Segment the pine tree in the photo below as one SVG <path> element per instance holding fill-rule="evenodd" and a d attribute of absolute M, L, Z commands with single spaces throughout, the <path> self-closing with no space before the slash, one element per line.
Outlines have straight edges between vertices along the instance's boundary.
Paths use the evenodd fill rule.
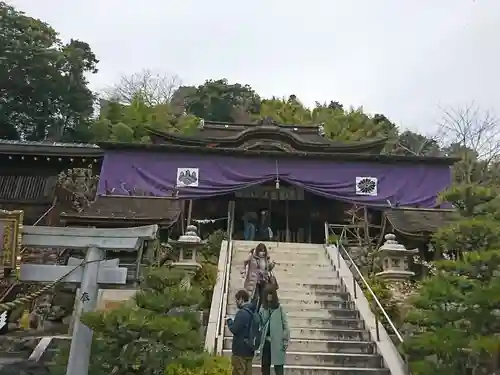
<path fill-rule="evenodd" d="M 167 266 L 150 271 L 146 276 L 135 298 L 135 304 L 104 312 L 94 312 L 85 314 L 82 318 L 83 322 L 94 330 L 94 337 L 89 374 L 96 375 L 130 375 L 134 374 L 151 375 L 162 375 L 168 366 L 176 366 L 191 362 L 197 364 L 203 356 L 203 347 L 201 325 L 197 311 L 202 300 L 201 291 L 195 287 L 188 289 L 181 285 L 186 273 Z M 62 373 L 61 369 L 65 366 L 60 366 L 60 370 L 53 373 Z M 68 357 L 61 353 L 60 357 Z"/>
<path fill-rule="evenodd" d="M 443 374 L 464 375 L 490 375 L 498 372 L 498 356 L 500 349 L 500 224 L 497 219 L 498 215 L 497 194 L 493 189 L 467 185 L 460 185 L 452 188 L 443 195 L 446 201 L 453 203 L 461 214 L 454 223 L 435 234 L 434 241 L 437 250 L 446 260 L 437 261 L 432 275 L 422 283 L 418 294 L 413 299 L 413 308 L 406 319 L 409 330 L 408 338 L 405 342 L 405 351 L 409 356 L 413 375 L 439 375 Z"/>

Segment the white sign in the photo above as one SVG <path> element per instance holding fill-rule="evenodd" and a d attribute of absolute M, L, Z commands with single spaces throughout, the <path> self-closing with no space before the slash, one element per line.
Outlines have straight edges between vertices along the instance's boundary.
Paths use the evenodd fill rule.
<path fill-rule="evenodd" d="M 239 190 L 234 193 L 237 198 L 263 199 L 278 200 L 282 201 L 286 200 L 291 201 L 300 200 L 304 200 L 304 190 L 300 188 L 291 186 L 282 187 L 279 189 L 277 189 L 273 186 L 253 186 L 255 187 L 246 188 Z"/>
<path fill-rule="evenodd" d="M 377 196 L 378 194 L 378 179 L 374 177 L 356 177 L 356 195 Z"/>
<path fill-rule="evenodd" d="M 199 168 L 177 168 L 176 187 L 199 187 Z"/>
<path fill-rule="evenodd" d="M 6 326 L 7 322 L 7 311 L 5 311 L 0 314 L 0 329 L 4 328 Z"/>

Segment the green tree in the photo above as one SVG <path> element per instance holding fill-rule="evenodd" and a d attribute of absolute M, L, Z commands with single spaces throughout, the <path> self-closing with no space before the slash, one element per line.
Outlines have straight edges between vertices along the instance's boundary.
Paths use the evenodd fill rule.
<path fill-rule="evenodd" d="M 89 130 L 92 141 L 97 142 L 101 141 L 150 143 L 148 129 L 150 128 L 162 131 L 174 132 L 178 132 L 189 135 L 197 131 L 199 119 L 193 115 L 185 114 L 176 115 L 173 110 L 171 104 L 159 104 L 152 106 L 147 105 L 141 95 L 137 95 L 129 104 L 122 104 L 118 102 L 101 100 L 101 106 L 100 115 L 98 119 L 92 123 Z"/>
<path fill-rule="evenodd" d="M 161 267 L 153 270 L 147 274 L 135 299 L 136 305 L 125 306 L 110 311 L 86 313 L 81 320 L 94 331 L 91 366 L 89 373 L 95 375 L 127 375 L 131 374 L 160 375 L 170 366 L 186 366 L 190 363 L 196 363 L 203 358 L 203 348 L 201 326 L 199 319 L 198 306 L 202 301 L 201 291 L 195 287 L 187 289 L 183 286 L 184 272 L 168 267 Z M 63 374 L 67 356 L 61 352 L 54 374 Z"/>
<path fill-rule="evenodd" d="M 469 374 L 472 367 L 476 374 L 495 374 L 500 346 L 499 335 L 500 317 L 497 313 L 500 305 L 500 223 L 497 219 L 498 213 L 496 201 L 499 191 L 493 186 L 487 187 L 464 183 L 451 187 L 440 196 L 442 200 L 453 204 L 457 211 L 457 217 L 454 222 L 438 231 L 433 238 L 437 258 L 431 276 L 424 281 L 411 303 L 414 308 L 406 318 L 410 331 L 405 344 L 407 352 L 410 356 L 413 374 Z"/>
<path fill-rule="evenodd" d="M 98 62 L 89 45 L 83 41 L 73 40 L 66 44 L 62 43 L 56 31 L 46 23 L 28 16 L 4 2 L 0 2 L 0 118 L 0 137 L 6 139 L 42 140 L 48 138 L 55 140 L 67 140 L 86 141 L 88 121 L 92 114 L 94 97 L 87 85 L 86 74 L 98 72 L 96 66 Z"/>
<path fill-rule="evenodd" d="M 498 315 L 500 304 L 500 251 L 489 251 L 487 252 L 472 252 L 465 255 L 462 261 L 443 261 L 437 262 L 436 275 L 424 281 L 418 293 L 411 302 L 413 307 L 406 319 L 412 328 L 405 345 L 411 361 L 412 375 L 439 375 L 443 374 L 468 375 L 473 368 L 476 375 L 491 375 L 498 370 L 498 356 L 500 345 L 500 319 Z"/>
<path fill-rule="evenodd" d="M 333 140 L 340 141 L 357 141 L 380 137 L 387 137 L 390 141 L 386 147 L 387 151 L 391 151 L 397 138 L 398 130 L 395 124 L 389 121 L 385 116 L 379 115 L 371 116 L 366 114 L 362 108 L 344 110 L 337 106 L 330 106 L 326 107 L 322 106 L 314 109 L 312 115 L 314 123 L 323 123 L 325 127 L 325 135 Z"/>
<path fill-rule="evenodd" d="M 308 109 L 295 95 L 291 95 L 288 99 L 283 99 L 275 98 L 262 100 L 259 113 L 253 116 L 255 119 L 267 117 L 270 117 L 278 123 L 291 125 L 296 124 L 306 125 L 319 124 L 324 124 L 325 128 L 325 135 L 329 138 L 336 141 L 353 141 L 364 140 L 368 138 L 385 137 L 389 138 L 387 150 L 392 150 L 394 143 L 397 138 L 398 130 L 396 126 L 385 116 L 380 114 L 376 114 L 372 116 L 365 114 L 362 108 L 345 110 L 340 103 L 332 101 L 328 104 L 322 104 L 317 101 L 315 109 Z"/>
<path fill-rule="evenodd" d="M 433 237 L 433 242 L 435 246 L 435 259 L 439 259 L 443 253 L 456 258 L 461 258 L 465 252 L 472 251 L 484 251 L 491 249 L 500 248 L 500 222 L 497 221 L 492 214 L 492 205 L 498 195 L 498 189 L 468 184 L 460 184 L 453 186 L 441 194 L 440 200 L 444 202 L 451 203 L 457 210 L 459 215 L 453 223 L 438 230 Z"/>
<path fill-rule="evenodd" d="M 310 125 L 312 121 L 312 112 L 300 102 L 295 95 L 291 95 L 288 99 L 281 99 L 275 98 L 262 100 L 259 114 L 254 116 L 257 119 L 270 117 L 278 123 L 287 125 L 302 124 L 306 124 Z"/>
<path fill-rule="evenodd" d="M 212 121 L 233 122 L 242 123 L 250 121 L 250 114 L 259 113 L 261 101 L 260 98 L 250 86 L 237 83 L 231 84 L 225 79 L 208 80 L 203 84 L 196 87 L 196 91 L 187 93 L 185 97 L 185 107 L 188 112 L 203 119 Z"/>

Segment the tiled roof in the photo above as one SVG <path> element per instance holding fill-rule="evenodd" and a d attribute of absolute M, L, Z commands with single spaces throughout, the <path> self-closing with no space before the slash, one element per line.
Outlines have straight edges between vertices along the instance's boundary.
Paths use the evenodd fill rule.
<path fill-rule="evenodd" d="M 431 209 L 409 208 L 392 208 L 386 210 L 385 214 L 389 222 L 396 231 L 405 234 L 410 234 L 414 235 L 423 234 L 430 234 L 434 233 L 439 229 L 451 223 L 459 215 L 456 211 L 449 209 Z"/>
<path fill-rule="evenodd" d="M 61 219 L 74 222 L 93 220 L 91 221 L 134 221 L 151 223 L 165 225 L 169 226 L 175 223 L 179 218 L 183 201 L 173 198 L 140 197 L 124 196 L 98 196 L 94 202 L 88 207 L 82 211 L 77 213 L 61 213 Z"/>
<path fill-rule="evenodd" d="M 26 141 L 10 140 L 0 139 L 0 145 L 4 144 L 5 145 L 31 146 L 38 146 L 38 147 L 42 146 L 63 147 L 71 147 L 92 148 L 98 148 L 100 147 L 94 144 L 80 143 L 69 143 L 49 141 Z"/>
<path fill-rule="evenodd" d="M 17 155 L 53 156 L 68 157 L 99 157 L 103 155 L 103 152 L 98 145 L 81 143 L 70 143 L 47 141 L 41 141 L 37 142 L 33 141 L 22 141 L 4 140 L 0 139 L 0 154 Z"/>
<path fill-rule="evenodd" d="M 253 124 L 228 123 L 212 121 L 201 121 L 199 130 L 196 134 L 188 136 L 177 133 L 159 131 L 155 129 L 149 129 L 153 143 L 168 143 L 177 145 L 205 147 L 230 148 L 236 149 L 252 147 L 255 140 L 261 140 L 290 143 L 295 152 L 321 150 L 328 153 L 356 153 L 379 154 L 387 142 L 387 138 L 382 138 L 367 140 L 347 142 L 339 142 L 333 141 L 324 136 L 323 125 L 285 125 L 279 124 L 268 118 Z"/>

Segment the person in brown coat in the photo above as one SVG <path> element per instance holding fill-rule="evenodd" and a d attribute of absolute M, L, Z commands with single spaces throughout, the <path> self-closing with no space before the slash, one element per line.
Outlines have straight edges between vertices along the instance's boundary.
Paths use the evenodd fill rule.
<path fill-rule="evenodd" d="M 259 309 L 263 290 L 268 283 L 275 279 L 271 272 L 275 268 L 275 263 L 271 260 L 266 247 L 262 242 L 257 247 L 250 252 L 244 263 L 244 268 L 241 274 L 245 275 L 244 289 L 252 296 L 252 301 L 257 301 Z"/>

